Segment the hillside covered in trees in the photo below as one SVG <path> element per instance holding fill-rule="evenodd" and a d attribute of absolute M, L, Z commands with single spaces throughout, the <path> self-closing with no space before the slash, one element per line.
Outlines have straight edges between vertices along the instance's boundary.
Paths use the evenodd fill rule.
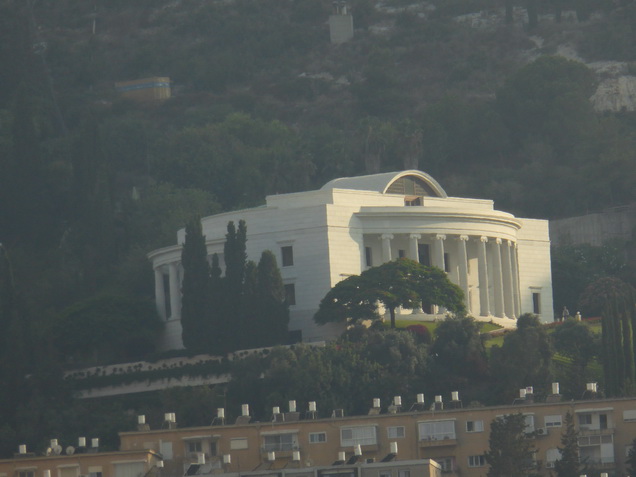
<path fill-rule="evenodd" d="M 193 217 L 260 204 L 266 195 L 317 188 L 332 178 L 416 167 L 432 174 L 451 195 L 495 199 L 497 208 L 528 217 L 557 218 L 633 202 L 636 194 L 636 112 L 597 112 L 589 101 L 603 75 L 563 52 L 587 62 L 618 61 L 628 74 L 634 72 L 636 3 L 632 1 L 508 0 L 350 1 L 356 33 L 351 41 L 334 46 L 329 41 L 330 0 L 138 0 L 133 2 L 118 0 L 0 0 L 0 277 L 1 381 L 13 392 L 0 395 L 3 412 L 0 441 L 14 442 L 18 418 L 34 427 L 53 425 L 27 406 L 56 406 L 67 396 L 57 384 L 61 365 L 76 365 L 68 350 L 80 349 L 83 363 L 135 359 L 153 353 L 153 338 L 161 331 L 152 310 L 152 272 L 145 253 L 174 242 L 175 232 Z M 120 97 L 114 82 L 153 76 L 171 77 L 172 99 L 140 104 Z M 588 264 L 577 250 L 559 254 L 565 279 L 577 279 L 577 291 L 598 277 L 570 271 Z M 75 323 L 84 318 L 94 331 L 87 337 Z M 137 324 L 135 333 L 122 334 L 116 324 Z M 595 254 L 611 273 L 618 268 Z M 23 382 L 29 372 L 38 378 Z"/>

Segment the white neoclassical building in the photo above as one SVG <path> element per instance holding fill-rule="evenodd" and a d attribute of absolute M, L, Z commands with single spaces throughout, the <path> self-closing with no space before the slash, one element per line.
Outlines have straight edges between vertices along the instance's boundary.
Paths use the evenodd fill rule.
<path fill-rule="evenodd" d="M 526 312 L 536 312 L 543 321 L 552 321 L 553 314 L 548 224 L 547 220 L 523 219 L 494 209 L 492 200 L 448 197 L 443 188 L 428 174 L 414 170 L 331 180 L 319 190 L 268 196 L 264 206 L 205 217 L 201 220 L 209 256 L 217 252 L 223 265 L 223 248 L 228 221 L 245 220 L 247 225 L 247 252 L 249 259 L 257 261 L 262 251 L 268 249 L 277 255 L 290 306 L 290 330 L 306 341 L 329 339 L 342 330 L 336 326 L 318 326 L 312 321 L 319 302 L 331 287 L 350 275 L 359 274 L 367 268 L 400 257 L 407 257 L 445 270 L 451 280 L 464 290 L 468 312 L 477 319 L 513 319 Z M 155 273 L 156 304 L 160 315 L 166 322 L 165 348 L 181 348 L 180 303 L 180 285 L 183 274 L 180 261 L 185 232 L 178 230 L 176 245 L 156 250 L 149 254 Z"/>

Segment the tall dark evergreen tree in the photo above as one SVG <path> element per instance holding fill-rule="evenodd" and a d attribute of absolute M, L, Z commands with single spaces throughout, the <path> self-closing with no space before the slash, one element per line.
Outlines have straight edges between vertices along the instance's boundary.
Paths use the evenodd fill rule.
<path fill-rule="evenodd" d="M 210 303 L 209 296 L 210 268 L 207 261 L 207 252 L 200 219 L 196 217 L 186 224 L 185 233 L 185 241 L 183 247 L 181 260 L 184 271 L 182 290 L 182 305 L 181 316 L 183 345 L 188 349 L 198 351 L 205 351 L 209 348 L 210 328 L 209 317 Z"/>
<path fill-rule="evenodd" d="M 225 342 L 228 338 L 230 332 L 227 328 L 227 322 L 224 311 L 225 301 L 225 284 L 222 276 L 222 271 L 220 267 L 218 254 L 214 253 L 212 257 L 212 261 L 210 267 L 210 276 L 208 288 L 209 304 L 208 312 L 209 316 L 209 333 L 208 337 L 209 343 L 209 351 L 213 354 L 223 354 L 226 348 Z"/>
<path fill-rule="evenodd" d="M 289 313 L 288 305 L 286 302 L 285 292 L 281 274 L 277 264 L 275 255 L 270 250 L 266 250 L 262 253 L 257 270 L 258 286 L 256 295 L 259 306 L 258 316 L 253 317 L 259 322 L 263 335 L 263 345 L 268 345 L 283 344 L 287 342 L 288 333 Z"/>
<path fill-rule="evenodd" d="M 600 308 L 602 319 L 602 332 L 603 364 L 605 383 L 605 392 L 610 396 L 626 395 L 633 392 L 635 386 L 634 339 L 634 327 L 636 323 L 636 290 L 630 285 L 615 277 L 607 277 L 598 280 L 589 286 L 584 293 L 585 298 L 582 302 L 584 306 Z"/>
<path fill-rule="evenodd" d="M 247 259 L 246 250 L 246 222 L 240 219 L 237 230 L 233 221 L 228 222 L 226 240 L 224 247 L 225 273 L 224 283 L 225 293 L 223 311 L 228 333 L 224 342 L 227 351 L 239 349 L 241 340 L 239 334 L 246 331 L 243 323 L 239 305 L 242 301 L 244 277 Z"/>
<path fill-rule="evenodd" d="M 237 330 L 237 348 L 254 348 L 265 345 L 264 335 L 267 331 L 260 321 L 262 310 L 261 304 L 258 297 L 258 272 L 256 263 L 250 260 L 246 264 L 243 288 L 243 297 L 240 308 L 239 326 Z M 246 332 L 247 328 L 251 331 Z"/>
<path fill-rule="evenodd" d="M 489 450 L 485 454 L 485 458 L 490 467 L 487 474 L 488 477 L 527 477 L 534 465 L 533 458 L 534 451 L 530 434 L 526 433 L 526 423 L 523 415 L 519 413 L 505 416 L 494 419 L 491 424 L 491 431 L 489 439 Z"/>
<path fill-rule="evenodd" d="M 565 419 L 565 430 L 562 436 L 561 441 L 562 447 L 558 447 L 562 457 L 555 462 L 555 470 L 558 477 L 578 477 L 582 468 L 579 457 L 578 437 L 578 433 L 575 428 L 573 416 L 571 412 L 567 412 Z"/>
<path fill-rule="evenodd" d="M 626 470 L 628 473 L 628 475 L 636 475 L 636 438 L 634 438 L 631 445 L 631 449 L 629 450 L 628 455 L 626 461 Z"/>

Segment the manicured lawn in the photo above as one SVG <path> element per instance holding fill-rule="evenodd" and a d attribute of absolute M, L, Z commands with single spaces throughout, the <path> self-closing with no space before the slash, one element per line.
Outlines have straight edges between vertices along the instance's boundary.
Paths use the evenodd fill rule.
<path fill-rule="evenodd" d="M 411 325 L 422 325 L 426 327 L 429 331 L 432 337 L 434 335 L 435 330 L 441 322 L 440 321 L 434 322 L 426 322 L 414 320 L 404 320 L 396 319 L 396 328 L 405 328 Z M 481 324 L 481 333 L 492 331 L 502 328 L 500 326 L 492 323 L 485 322 Z M 390 324 L 386 323 L 387 327 Z"/>

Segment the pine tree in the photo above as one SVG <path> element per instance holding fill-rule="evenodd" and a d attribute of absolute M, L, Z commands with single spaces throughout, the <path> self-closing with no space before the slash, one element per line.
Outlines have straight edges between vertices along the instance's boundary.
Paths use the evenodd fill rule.
<path fill-rule="evenodd" d="M 555 469 L 558 477 L 579 477 L 581 468 L 579 458 L 578 433 L 575 428 L 573 416 L 571 412 L 567 412 L 565 419 L 565 431 L 561 438 L 561 445 L 563 446 L 558 448 L 562 457 L 555 462 Z"/>
<path fill-rule="evenodd" d="M 205 351 L 209 346 L 209 324 L 208 324 L 210 270 L 207 260 L 207 251 L 201 225 L 200 219 L 196 217 L 186 224 L 185 233 L 185 241 L 183 247 L 181 260 L 184 272 L 182 288 L 182 309 L 181 313 L 182 335 L 183 344 L 188 349 L 198 351 Z"/>
<path fill-rule="evenodd" d="M 524 417 L 521 413 L 504 416 L 494 419 L 491 424 L 491 431 L 489 439 L 490 449 L 485 454 L 485 458 L 490 467 L 487 474 L 488 477 L 526 477 L 534 465 L 533 455 L 534 451 L 529 434 L 526 433 L 526 426 Z"/>

